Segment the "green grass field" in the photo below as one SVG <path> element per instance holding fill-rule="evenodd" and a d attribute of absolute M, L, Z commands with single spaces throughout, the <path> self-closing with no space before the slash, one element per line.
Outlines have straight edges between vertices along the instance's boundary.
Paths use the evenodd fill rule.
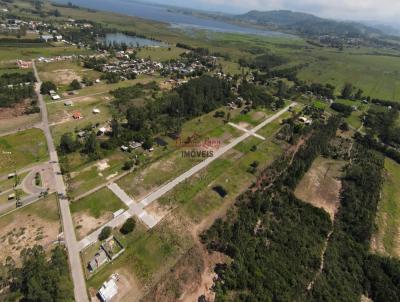
<path fill-rule="evenodd" d="M 104 188 L 78 201 L 71 203 L 70 208 L 73 214 L 80 212 L 88 212 L 92 216 L 96 218 L 100 217 L 106 213 L 112 213 L 120 209 L 126 209 L 126 206 L 116 197 L 114 193 L 107 188 Z"/>
<path fill-rule="evenodd" d="M 299 72 L 299 78 L 304 80 L 325 83 L 329 83 L 335 85 L 338 93 L 346 82 L 351 83 L 357 87 L 363 89 L 365 95 L 391 100 L 400 100 L 400 72 L 398 71 L 400 67 L 400 60 L 396 57 L 379 55 L 359 54 L 351 54 L 347 52 L 323 51 L 319 50 L 312 53 L 314 62 Z"/>
<path fill-rule="evenodd" d="M 0 137 L 0 174 L 3 174 L 11 172 L 33 164 L 42 162 L 48 159 L 47 144 L 43 132 L 38 129 L 32 129 L 6 136 Z"/>
<path fill-rule="evenodd" d="M 385 167 L 387 174 L 383 189 L 383 195 L 379 204 L 379 208 L 377 218 L 377 233 L 376 235 L 378 247 L 378 251 L 394 257 L 400 257 L 400 246 L 399 242 L 400 234 L 400 206 L 399 202 L 400 198 L 400 165 L 390 159 L 385 159 Z"/>

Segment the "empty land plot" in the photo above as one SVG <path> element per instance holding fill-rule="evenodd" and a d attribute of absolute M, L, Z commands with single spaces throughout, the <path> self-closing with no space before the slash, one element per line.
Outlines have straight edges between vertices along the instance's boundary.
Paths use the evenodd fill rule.
<path fill-rule="evenodd" d="M 383 188 L 383 194 L 378 207 L 377 224 L 378 228 L 373 240 L 372 247 L 375 251 L 394 257 L 400 257 L 400 165 L 390 159 L 386 159 L 385 162 L 386 176 Z"/>
<path fill-rule="evenodd" d="M 340 204 L 339 198 L 341 186 L 341 182 L 339 178 L 341 175 L 343 166 L 346 162 L 319 157 L 314 162 L 308 173 L 303 178 L 295 190 L 295 196 L 303 201 L 311 204 L 316 207 L 324 209 L 330 216 L 332 220 L 333 220 L 338 208 Z"/>
<path fill-rule="evenodd" d="M 47 160 L 48 158 L 47 144 L 42 130 L 36 129 L 25 130 L 11 135 L 0 137 L 0 174 L 5 174 L 15 170 Z"/>
<path fill-rule="evenodd" d="M 73 202 L 70 206 L 78 237 L 81 238 L 93 231 L 97 229 L 108 221 L 112 219 L 113 213 L 121 209 L 126 209 L 126 207 L 108 188 L 104 188 L 80 200 Z"/>
<path fill-rule="evenodd" d="M 40 122 L 41 118 L 40 119 L 40 114 L 31 114 L 29 115 L 24 115 L 16 117 L 12 117 L 3 119 L 0 119 L 0 134 L 5 133 L 7 133 L 11 131 L 15 131 L 19 129 L 25 129 L 31 127 L 36 124 Z"/>
<path fill-rule="evenodd" d="M 57 240 L 60 229 L 59 213 L 57 199 L 55 195 L 51 195 L 46 198 L 0 218 L 0 243 L 2 247 L 2 251 L 0 254 L 0 262 L 3 262 L 10 255 L 14 260 L 18 260 L 20 252 L 25 248 L 33 247 L 35 244 L 41 245 L 50 250 L 52 249 L 52 243 Z"/>
<path fill-rule="evenodd" d="M 71 192 L 72 197 L 76 197 L 98 186 L 107 182 L 112 178 L 117 176 L 123 172 L 122 169 L 124 164 L 129 158 L 129 153 L 119 151 L 115 151 L 115 152 L 106 158 L 100 161 L 88 165 L 80 166 L 71 173 L 71 179 L 69 185 Z M 84 160 L 83 155 L 78 154 L 74 154 L 75 157 L 80 157 L 83 162 Z M 71 159 L 72 165 L 74 164 L 72 156 L 69 156 L 69 159 Z"/>
<path fill-rule="evenodd" d="M 160 62 L 175 59 L 179 59 L 181 54 L 185 53 L 186 50 L 184 49 L 173 46 L 169 47 L 151 47 L 141 48 L 138 53 L 137 56 L 140 58 L 151 58 L 151 60 Z"/>
<path fill-rule="evenodd" d="M 100 77 L 101 73 L 90 69 L 85 69 L 82 65 L 81 61 L 77 60 L 67 60 L 69 61 L 64 61 L 49 63 L 44 63 L 38 64 L 38 69 L 40 77 L 42 81 L 53 81 L 57 85 L 68 85 L 75 79 L 81 80 L 83 77 L 87 77 L 89 79 L 94 80 Z"/>

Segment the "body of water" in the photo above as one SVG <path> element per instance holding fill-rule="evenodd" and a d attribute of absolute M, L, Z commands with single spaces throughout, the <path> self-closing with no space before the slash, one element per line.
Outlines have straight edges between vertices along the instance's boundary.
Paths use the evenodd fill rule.
<path fill-rule="evenodd" d="M 219 32 L 227 32 L 247 34 L 253 34 L 265 36 L 276 36 L 295 37 L 290 35 L 273 31 L 264 30 L 227 23 L 221 21 L 211 20 L 169 11 L 166 7 L 141 3 L 125 0 L 76 0 L 71 3 L 84 7 L 100 10 L 108 11 L 142 18 L 162 22 L 169 23 L 172 27 L 185 28 L 193 28 L 216 31 Z M 56 2 L 67 4 L 71 0 L 56 0 Z"/>
<path fill-rule="evenodd" d="M 148 39 L 132 36 L 127 35 L 122 33 L 111 33 L 105 35 L 107 36 L 103 39 L 107 44 L 112 43 L 122 44 L 123 43 L 129 45 L 127 46 L 132 46 L 136 47 L 137 46 L 141 47 L 146 46 L 157 46 L 164 47 L 168 46 L 165 43 Z"/>

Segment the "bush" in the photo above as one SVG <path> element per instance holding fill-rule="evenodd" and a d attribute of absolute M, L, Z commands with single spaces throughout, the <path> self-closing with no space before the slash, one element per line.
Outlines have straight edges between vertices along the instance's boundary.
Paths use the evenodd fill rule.
<path fill-rule="evenodd" d="M 70 84 L 70 90 L 78 90 L 82 88 L 82 86 L 80 82 L 78 80 L 74 79 Z"/>
<path fill-rule="evenodd" d="M 98 237 L 99 240 L 102 241 L 110 237 L 112 230 L 112 228 L 108 226 L 107 226 L 105 227 L 104 227 Z"/>
<path fill-rule="evenodd" d="M 49 94 L 51 90 L 57 91 L 55 90 L 57 90 L 57 86 L 52 82 L 48 81 L 42 83 L 40 91 L 42 95 Z"/>
<path fill-rule="evenodd" d="M 127 171 L 133 168 L 134 164 L 133 160 L 128 160 L 130 161 L 126 161 L 123 166 L 123 170 Z"/>
<path fill-rule="evenodd" d="M 126 221 L 123 225 L 120 230 L 121 233 L 125 235 L 132 232 L 134 229 L 136 225 L 136 221 L 132 218 L 130 218 L 126 220 Z"/>

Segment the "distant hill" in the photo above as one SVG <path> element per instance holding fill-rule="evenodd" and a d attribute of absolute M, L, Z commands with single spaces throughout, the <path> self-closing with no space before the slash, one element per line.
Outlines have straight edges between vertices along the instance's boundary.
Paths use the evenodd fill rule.
<path fill-rule="evenodd" d="M 290 31 L 306 35 L 314 36 L 329 35 L 335 35 L 344 37 L 356 37 L 380 35 L 384 34 L 378 29 L 355 22 L 344 22 L 321 18 L 310 14 L 290 11 L 288 10 L 266 11 L 258 11 L 254 10 L 245 14 L 232 16 L 233 19 L 239 21 L 281 30 Z"/>

